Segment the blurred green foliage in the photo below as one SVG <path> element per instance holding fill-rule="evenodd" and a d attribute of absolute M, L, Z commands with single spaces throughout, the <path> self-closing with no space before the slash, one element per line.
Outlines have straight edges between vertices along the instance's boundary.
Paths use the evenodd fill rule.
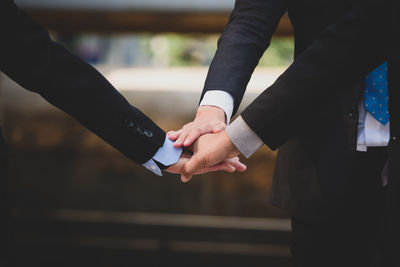
<path fill-rule="evenodd" d="M 259 66 L 286 66 L 291 64 L 293 60 L 294 56 L 294 41 L 292 37 L 277 37 L 273 38 L 270 46 L 267 51 L 260 60 Z"/>
<path fill-rule="evenodd" d="M 108 65 L 116 67 L 145 67 L 153 66 L 166 67 L 170 66 L 174 67 L 181 66 L 206 66 L 210 65 L 216 51 L 219 34 L 180 34 L 174 33 L 152 34 L 142 33 L 138 34 L 112 35 L 86 35 L 60 36 L 57 39 L 76 54 L 90 63 Z M 264 56 L 260 59 L 259 66 L 266 66 L 270 67 L 285 66 L 289 65 L 293 59 L 294 42 L 292 37 L 274 37 L 270 46 Z"/>
<path fill-rule="evenodd" d="M 210 64 L 217 48 L 217 42 L 220 35 L 192 35 L 170 34 L 164 34 L 163 37 L 167 40 L 170 60 L 170 66 L 185 66 L 208 65 Z M 267 66 L 271 67 L 280 66 L 287 66 L 292 62 L 294 50 L 294 42 L 292 37 L 273 37 L 271 44 L 267 51 L 260 60 L 259 66 Z"/>

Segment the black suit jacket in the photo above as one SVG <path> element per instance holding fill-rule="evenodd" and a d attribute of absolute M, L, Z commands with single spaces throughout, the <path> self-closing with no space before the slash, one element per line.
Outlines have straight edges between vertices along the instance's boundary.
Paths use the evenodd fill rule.
<path fill-rule="evenodd" d="M 50 39 L 46 30 L 34 22 L 25 14 L 19 10 L 12 0 L 0 0 L 0 70 L 23 87 L 39 94 L 49 102 L 72 116 L 85 126 L 125 155 L 134 161 L 141 164 L 149 160 L 163 144 L 166 135 L 160 128 L 141 112 L 129 104 L 123 96 L 96 70 Z M 0 266 L 12 266 L 12 228 L 10 224 L 11 212 L 6 200 L 7 196 L 6 161 L 6 151 L 3 137 L 0 129 L 0 213 L 4 219 L 0 219 L 0 243 L 3 248 L 0 253 Z"/>
<path fill-rule="evenodd" d="M 376 4 L 374 14 L 368 14 L 377 19 L 376 23 L 367 22 L 365 15 L 358 10 L 354 11 L 355 2 L 346 0 L 237 0 L 229 22 L 219 41 L 218 50 L 210 68 L 203 93 L 209 90 L 224 90 L 234 95 L 236 111 L 241 100 L 247 84 L 254 69 L 268 44 L 281 16 L 287 11 L 294 27 L 296 63 L 272 86 L 258 97 L 241 115 L 247 123 L 270 148 L 275 149 L 279 147 L 271 195 L 272 203 L 285 209 L 293 216 L 304 218 L 320 218 L 331 213 L 339 204 L 346 191 L 353 164 L 356 148 L 358 116 L 358 106 L 362 91 L 361 82 L 366 74 L 385 60 L 388 49 L 387 45 L 389 12 L 382 1 Z M 348 18 L 327 31 L 323 30 L 347 14 Z M 308 52 L 307 63 L 303 59 L 303 51 L 312 44 L 312 50 Z M 317 44 L 312 42 L 317 38 L 321 38 Z M 363 18 L 354 21 L 355 16 Z M 334 46 L 340 47 L 333 51 Z"/>
<path fill-rule="evenodd" d="M 61 46 L 50 39 L 47 31 L 42 27 L 34 22 L 15 5 L 12 0 L 0 0 L 0 70 L 23 87 L 39 94 L 49 102 L 69 114 L 93 132 L 131 159 L 138 163 L 144 163 L 152 157 L 165 140 L 165 133 L 160 128 L 141 112 L 130 104 L 101 74 L 88 64 L 71 54 Z"/>
<path fill-rule="evenodd" d="M 297 119 L 312 118 L 314 113 L 322 112 L 324 108 L 314 104 L 314 102 L 324 102 L 326 98 L 342 100 L 350 89 L 341 87 L 343 83 L 355 84 L 384 60 L 388 61 L 390 129 L 391 139 L 389 143 L 389 178 L 386 193 L 387 197 L 384 209 L 383 231 L 384 235 L 383 266 L 400 266 L 400 262 L 398 241 L 400 236 L 400 125 L 400 3 L 396 0 L 366 0 L 354 11 L 324 32 L 292 65 L 271 87 L 260 95 L 242 114 L 245 120 L 269 146 L 275 147 L 286 141 L 278 136 L 287 131 L 294 133 L 300 132 L 297 124 L 285 125 L 282 121 L 287 123 Z M 320 177 L 321 187 L 333 184 L 324 180 L 324 177 Z M 312 107 L 305 109 L 304 104 Z M 325 191 L 331 190 L 325 187 Z M 337 186 L 334 190 L 339 191 Z"/>

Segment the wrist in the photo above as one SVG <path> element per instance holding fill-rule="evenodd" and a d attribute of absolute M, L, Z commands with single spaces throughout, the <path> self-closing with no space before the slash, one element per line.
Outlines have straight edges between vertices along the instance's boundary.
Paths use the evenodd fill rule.
<path fill-rule="evenodd" d="M 240 155 L 240 151 L 238 149 L 234 144 L 227 133 L 226 130 L 225 130 L 220 133 L 222 137 L 223 141 L 221 142 L 223 143 L 225 148 L 226 148 L 227 158 L 232 158 L 237 156 Z"/>
<path fill-rule="evenodd" d="M 218 120 L 222 122 L 225 122 L 226 118 L 226 115 L 224 110 L 216 106 L 206 105 L 199 107 L 196 113 L 196 118 L 204 117 L 204 116 L 216 118 Z"/>

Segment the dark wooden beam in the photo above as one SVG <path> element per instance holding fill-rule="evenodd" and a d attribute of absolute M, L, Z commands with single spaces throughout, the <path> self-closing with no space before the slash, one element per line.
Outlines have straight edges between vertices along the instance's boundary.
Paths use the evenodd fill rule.
<path fill-rule="evenodd" d="M 26 11 L 37 21 L 51 30 L 62 33 L 81 33 L 85 32 L 104 33 L 149 32 L 157 33 L 162 32 L 195 33 L 218 33 L 222 32 L 228 20 L 229 14 L 227 13 L 210 12 L 206 13 L 179 13 L 135 12 L 131 11 L 127 12 L 107 12 L 99 11 L 93 12 L 89 11 L 63 10 L 49 10 L 31 9 Z M 293 31 L 288 17 L 284 15 L 275 34 L 280 35 L 291 35 Z"/>

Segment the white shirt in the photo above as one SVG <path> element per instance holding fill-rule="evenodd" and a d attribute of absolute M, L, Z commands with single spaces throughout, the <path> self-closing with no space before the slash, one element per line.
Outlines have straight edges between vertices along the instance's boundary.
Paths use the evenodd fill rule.
<path fill-rule="evenodd" d="M 357 151 L 361 151 L 366 152 L 368 147 L 383 147 L 388 145 L 390 138 L 390 122 L 384 125 L 375 119 L 370 113 L 366 111 L 363 101 L 360 101 L 359 108 L 358 136 L 357 143 Z"/>
<path fill-rule="evenodd" d="M 362 99 L 359 105 L 359 121 L 358 126 L 357 151 L 367 151 L 367 147 L 383 147 L 388 145 L 390 137 L 390 121 L 385 126 L 379 122 L 365 110 Z M 232 115 L 234 104 L 234 99 L 232 95 L 225 91 L 219 90 L 213 90 L 205 93 L 205 94 L 199 106 L 207 105 L 219 107 L 225 111 L 228 124 Z M 251 156 L 259 147 L 259 146 L 249 150 L 249 146 L 247 146 L 245 155 L 247 157 Z M 241 132 L 243 136 L 243 129 L 251 129 L 248 127 L 242 127 Z M 260 145 L 259 139 L 254 144 Z M 252 135 L 246 135 L 247 140 Z"/>

